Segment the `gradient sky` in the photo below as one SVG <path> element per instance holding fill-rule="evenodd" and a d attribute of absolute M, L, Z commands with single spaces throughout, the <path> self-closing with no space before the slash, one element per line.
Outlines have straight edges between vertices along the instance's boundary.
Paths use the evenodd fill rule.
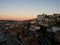
<path fill-rule="evenodd" d="M 42 14 L 43 13 L 47 14 L 60 13 L 60 0 L 0 0 L 0 20 L 24 20 L 29 19 L 36 18 L 38 14 Z"/>

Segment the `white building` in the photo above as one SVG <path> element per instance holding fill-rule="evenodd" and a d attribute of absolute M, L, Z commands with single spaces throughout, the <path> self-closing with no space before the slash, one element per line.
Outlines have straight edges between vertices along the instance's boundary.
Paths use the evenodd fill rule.
<path fill-rule="evenodd" d="M 52 27 L 52 31 L 55 32 L 60 30 L 60 25 L 56 25 Z"/>
<path fill-rule="evenodd" d="M 53 14 L 53 18 L 54 17 L 56 21 L 60 22 L 60 14 Z"/>
<path fill-rule="evenodd" d="M 30 30 L 35 31 L 40 29 L 40 27 L 39 26 L 31 25 Z"/>
<path fill-rule="evenodd" d="M 41 14 L 43 15 L 38 15 L 37 18 L 39 24 L 45 26 L 47 26 L 55 24 L 55 17 L 54 19 L 53 15 L 49 15 Z"/>
<path fill-rule="evenodd" d="M 37 18 L 37 20 L 44 20 L 45 16 L 43 13 L 42 15 L 38 15 Z"/>
<path fill-rule="evenodd" d="M 36 22 L 35 18 L 34 20 L 31 21 L 31 24 L 37 23 Z"/>

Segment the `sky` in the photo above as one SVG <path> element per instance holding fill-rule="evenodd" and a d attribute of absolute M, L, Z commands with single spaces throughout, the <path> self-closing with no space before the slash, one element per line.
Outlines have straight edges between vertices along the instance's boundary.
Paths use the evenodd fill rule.
<path fill-rule="evenodd" d="M 47 14 L 60 13 L 60 0 L 0 0 L 0 20 L 25 20 L 32 19 L 38 17 L 36 16 L 43 13 Z"/>

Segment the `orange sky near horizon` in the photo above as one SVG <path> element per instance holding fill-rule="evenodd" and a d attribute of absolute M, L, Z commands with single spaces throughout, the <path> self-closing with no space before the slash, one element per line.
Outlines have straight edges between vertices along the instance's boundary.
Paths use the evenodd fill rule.
<path fill-rule="evenodd" d="M 32 19 L 37 17 L 35 15 L 34 17 L 31 13 L 30 15 L 26 14 L 25 15 L 23 14 L 18 14 L 20 15 L 16 14 L 0 14 L 0 20 L 27 20 Z"/>
<path fill-rule="evenodd" d="M 47 14 L 60 13 L 60 0 L 0 0 L 0 20 L 26 20 L 36 18 L 38 14 L 43 14 L 41 13 Z"/>

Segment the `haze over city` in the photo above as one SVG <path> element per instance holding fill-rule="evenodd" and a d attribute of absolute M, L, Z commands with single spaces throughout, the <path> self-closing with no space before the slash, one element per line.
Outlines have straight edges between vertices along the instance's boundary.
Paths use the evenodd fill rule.
<path fill-rule="evenodd" d="M 0 20 L 26 20 L 36 18 L 37 15 L 40 14 L 44 13 L 47 14 L 60 13 L 60 0 L 0 0 Z"/>

